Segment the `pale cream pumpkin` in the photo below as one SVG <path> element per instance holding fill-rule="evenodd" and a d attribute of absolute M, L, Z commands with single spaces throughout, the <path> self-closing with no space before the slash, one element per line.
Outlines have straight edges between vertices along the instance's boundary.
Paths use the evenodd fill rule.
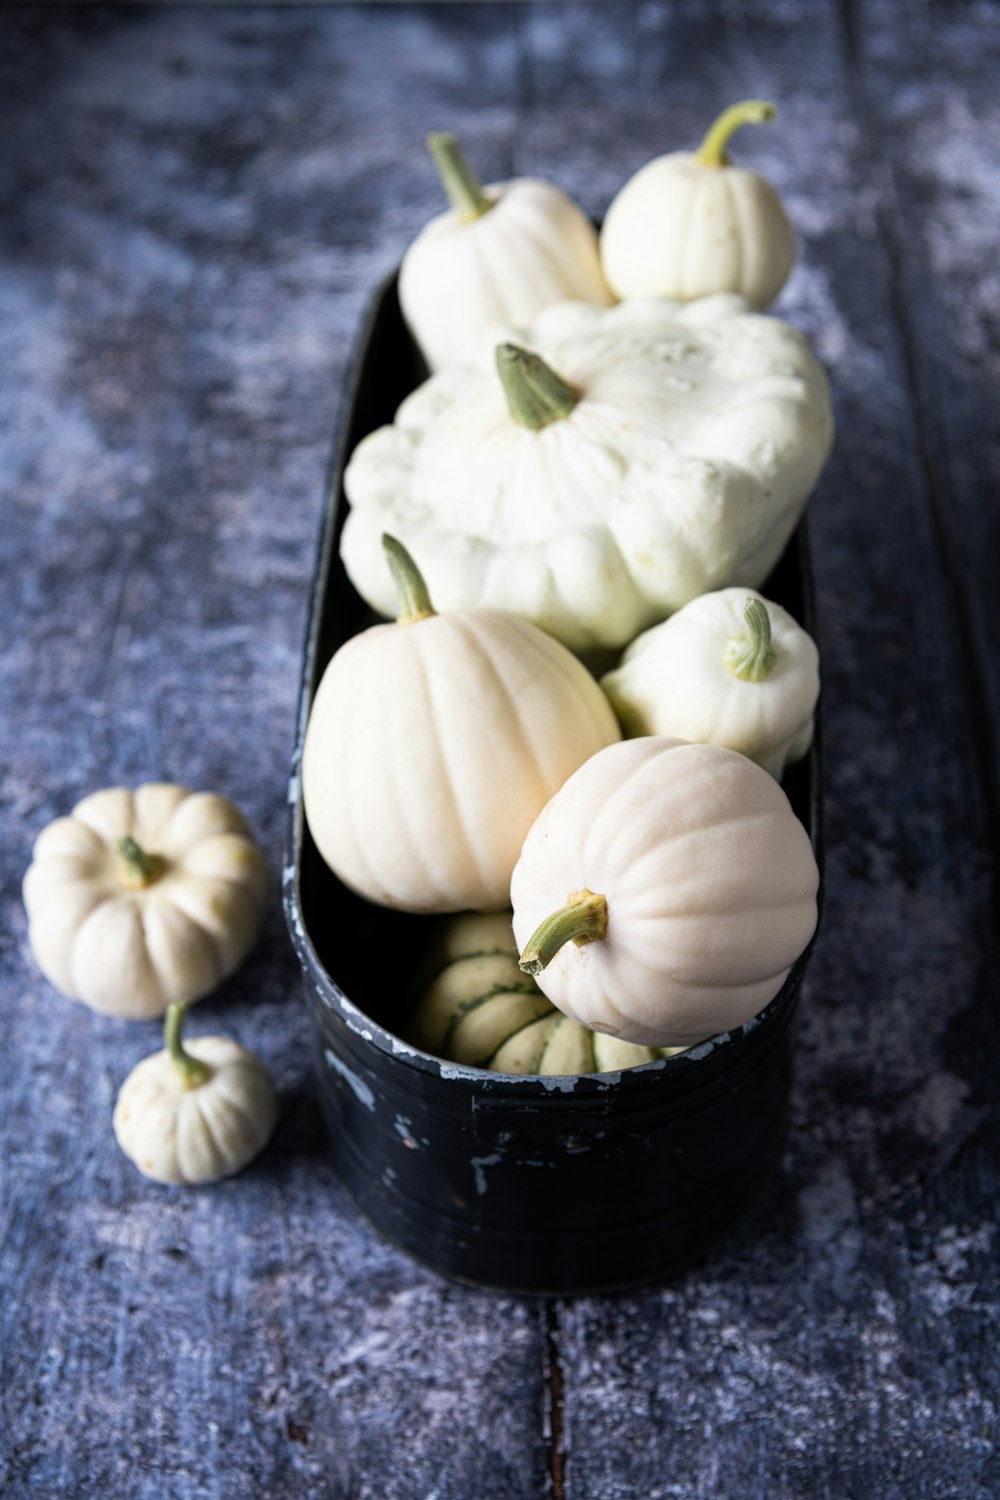
<path fill-rule="evenodd" d="M 565 303 L 549 308 L 520 342 L 504 342 L 485 367 L 447 369 L 426 382 L 401 405 L 394 423 L 367 436 L 354 451 L 344 479 L 351 506 L 340 548 L 351 580 L 372 608 L 389 615 L 394 603 L 380 548 L 383 531 L 397 536 L 418 556 L 432 595 L 442 610 L 484 605 L 520 613 L 576 650 L 621 646 L 699 594 L 735 583 L 760 588 L 788 541 L 831 448 L 833 425 L 827 382 L 802 335 L 778 320 L 753 314 L 738 297 L 720 296 L 682 307 L 667 300 L 634 301 L 607 309 Z"/>
<path fill-rule="evenodd" d="M 746 755 L 780 781 L 786 765 L 803 757 L 812 743 L 815 708 L 819 692 L 819 653 L 810 635 L 779 605 L 738 587 L 699 596 L 663 623 L 644 633 L 627 649 L 618 668 L 600 679 L 627 736 L 658 735 L 725 746 Z"/>
<path fill-rule="evenodd" d="M 498 910 L 508 905 L 509 879 L 527 829 L 551 795 L 585 759 L 620 736 L 616 720 L 596 682 L 564 647 L 516 615 L 478 609 L 436 615 L 415 563 L 391 537 L 384 543 L 403 605 L 397 624 L 376 626 L 347 641 L 328 664 L 312 705 L 302 758 L 303 799 L 309 827 L 322 857 L 343 882 L 372 901 L 412 911 Z"/>
<path fill-rule="evenodd" d="M 558 1008 L 589 1027 L 644 1046 L 687 1046 L 746 1023 L 774 998 L 816 929 L 818 872 L 809 837 L 774 779 L 741 754 L 714 746 L 649 736 L 611 746 L 583 765 L 544 809 L 529 833 L 512 879 L 513 925 L 524 968 Z"/>
<path fill-rule="evenodd" d="M 266 1067 L 254 1053 L 225 1037 L 203 1037 L 184 1045 L 182 1031 L 187 1006 L 177 1001 L 168 1008 L 164 1031 L 165 1049 L 141 1061 L 129 1076 L 119 1092 L 113 1119 L 114 1133 L 123 1151 L 145 1176 L 162 1184 L 207 1184 L 240 1171 L 264 1148 L 278 1119 L 278 1104 Z"/>
<path fill-rule="evenodd" d="M 600 236 L 601 259 L 607 281 L 619 298 L 665 296 L 685 301 L 719 292 L 740 293 L 756 308 L 766 307 L 779 293 L 794 262 L 795 238 L 778 194 L 766 179 L 751 170 L 730 165 L 726 150 L 730 137 L 742 125 L 774 119 L 775 108 L 764 101 L 747 100 L 728 108 L 711 127 L 697 153 L 677 152 L 655 158 L 640 169 L 618 193 L 608 209 Z"/>
<path fill-rule="evenodd" d="M 404 255 L 399 274 L 400 307 L 431 371 L 474 358 L 488 330 L 497 323 L 529 324 L 549 304 L 573 298 L 608 306 L 613 300 L 601 272 L 596 230 L 578 207 L 556 187 L 535 178 L 521 178 L 481 188 L 452 135 L 430 135 L 427 142 L 452 206 L 425 227 Z"/>
<path fill-rule="evenodd" d="M 210 992 L 241 962 L 255 938 L 266 905 L 268 888 L 266 862 L 240 812 L 225 798 L 175 785 L 150 783 L 136 789 L 110 788 L 85 797 L 67 817 L 57 819 L 39 834 L 23 885 L 31 947 L 43 973 L 60 992 L 106 1014 L 133 1019 L 160 1016 L 172 1000 L 194 1000 Z"/>

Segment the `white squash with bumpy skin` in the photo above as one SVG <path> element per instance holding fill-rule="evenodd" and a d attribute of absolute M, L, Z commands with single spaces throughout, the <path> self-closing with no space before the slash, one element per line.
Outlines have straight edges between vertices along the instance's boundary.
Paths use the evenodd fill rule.
<path fill-rule="evenodd" d="M 813 740 L 815 706 L 819 695 L 819 655 L 813 640 L 781 606 L 738 587 L 697 597 L 662 624 L 643 634 L 627 649 L 618 668 L 600 680 L 627 736 L 657 735 L 725 746 L 746 755 L 780 781 L 786 765 L 805 756 Z"/>
<path fill-rule="evenodd" d="M 85 797 L 68 816 L 51 823 L 38 837 L 23 885 L 31 947 L 43 973 L 60 992 L 102 1013 L 134 1020 L 162 1015 L 170 1001 L 190 1001 L 208 994 L 240 963 L 255 939 L 268 897 L 267 865 L 241 813 L 225 798 L 172 784 L 150 783 L 136 789 L 110 788 Z"/>
<path fill-rule="evenodd" d="M 785 323 L 750 313 L 741 298 L 721 296 L 683 307 L 666 300 L 637 301 L 606 310 L 567 303 L 548 309 L 524 338 L 530 350 L 506 341 L 484 367 L 448 369 L 426 382 L 401 405 L 394 423 L 367 436 L 354 451 L 344 479 L 351 510 L 342 535 L 341 554 L 353 583 L 372 608 L 391 614 L 393 601 L 380 550 L 384 530 L 398 536 L 419 558 L 432 594 L 441 609 L 504 608 L 523 615 L 577 650 L 621 646 L 699 594 L 731 584 L 759 588 L 781 554 L 830 451 L 833 428 L 827 383 L 804 338 Z"/>
<path fill-rule="evenodd" d="M 278 1105 L 267 1070 L 256 1055 L 231 1040 L 219 1037 L 202 1037 L 184 1046 L 182 1032 L 186 1006 L 177 1002 L 169 1007 L 164 1029 L 165 1049 L 141 1061 L 128 1077 L 119 1093 L 112 1121 L 119 1146 L 145 1176 L 162 1184 L 204 1184 L 237 1173 L 264 1148 L 278 1118 Z"/>
<path fill-rule="evenodd" d="M 399 273 L 399 298 L 404 317 L 431 371 L 475 358 L 485 333 L 496 323 L 528 324 L 548 305 L 572 298 L 607 306 L 613 301 L 600 267 L 597 232 L 579 208 L 562 191 L 539 179 L 521 178 L 481 188 L 452 135 L 440 134 L 428 136 L 428 146 L 453 206 L 432 220 L 404 254 Z"/>
<path fill-rule="evenodd" d="M 605 276 L 619 298 L 667 296 L 686 301 L 719 292 L 740 293 L 756 308 L 764 308 L 776 297 L 787 279 L 795 257 L 794 235 L 777 192 L 767 180 L 751 170 L 731 165 L 725 150 L 731 135 L 741 125 L 773 119 L 776 110 L 764 101 L 749 100 L 731 107 L 715 122 L 697 153 L 676 152 L 651 160 L 635 174 L 610 203 L 599 241 Z"/>
<path fill-rule="evenodd" d="M 817 922 L 818 871 L 808 836 L 776 781 L 742 755 L 719 747 L 651 737 L 616 744 L 588 761 L 549 803 L 529 832 L 512 879 L 513 925 L 522 963 L 556 1007 L 585 1025 L 639 1045 L 687 1047 L 745 1024 L 778 994 L 793 964 L 809 943 Z"/>
<path fill-rule="evenodd" d="M 518 616 L 483 609 L 436 615 L 413 559 L 390 537 L 384 543 L 403 606 L 397 624 L 376 626 L 347 641 L 329 663 L 312 705 L 303 752 L 302 781 L 306 818 L 322 857 L 345 884 L 374 902 L 415 912 L 490 911 L 507 907 L 510 876 L 527 830 L 548 799 L 586 758 L 621 736 L 614 715 L 595 681 L 565 648 Z"/>

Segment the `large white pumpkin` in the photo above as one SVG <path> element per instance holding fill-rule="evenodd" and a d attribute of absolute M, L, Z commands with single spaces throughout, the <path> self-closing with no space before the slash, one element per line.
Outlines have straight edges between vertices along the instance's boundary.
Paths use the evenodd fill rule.
<path fill-rule="evenodd" d="M 516 615 L 481 609 L 435 615 L 412 560 L 388 538 L 405 607 L 397 624 L 375 626 L 346 642 L 329 662 L 312 706 L 303 753 L 302 780 L 306 817 L 321 855 L 343 882 L 372 901 L 416 912 L 491 911 L 507 907 L 510 877 L 526 832 L 542 807 L 573 771 L 599 749 L 620 737 L 614 714 L 593 678 L 562 645 Z"/>
<path fill-rule="evenodd" d="M 644 1046 L 687 1046 L 744 1024 L 774 998 L 816 929 L 818 872 L 809 838 L 775 779 L 740 754 L 714 746 L 650 737 L 614 745 L 584 764 L 545 808 L 528 835 L 512 879 L 513 926 L 523 964 L 556 1007 L 587 1026 Z"/>

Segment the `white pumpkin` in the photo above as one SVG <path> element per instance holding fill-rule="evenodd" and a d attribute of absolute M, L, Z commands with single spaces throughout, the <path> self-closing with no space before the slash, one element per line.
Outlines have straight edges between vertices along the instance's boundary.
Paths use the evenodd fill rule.
<path fill-rule="evenodd" d="M 749 100 L 728 108 L 710 129 L 698 153 L 677 152 L 658 157 L 641 168 L 620 191 L 609 207 L 600 236 L 601 259 L 607 280 L 619 298 L 666 295 L 684 301 L 719 292 L 739 293 L 758 309 L 775 299 L 787 279 L 795 257 L 795 238 L 779 196 L 767 179 L 748 169 L 732 166 L 725 151 L 731 136 L 742 125 L 774 119 L 775 109 L 764 101 Z"/>
<path fill-rule="evenodd" d="M 374 902 L 411 911 L 497 910 L 507 906 L 510 876 L 527 829 L 550 796 L 585 759 L 620 736 L 614 715 L 595 681 L 565 648 L 518 616 L 484 609 L 435 615 L 419 572 L 400 545 L 387 537 L 386 549 L 403 604 L 398 623 L 373 627 L 345 643 L 330 661 L 313 702 L 303 752 L 302 779 L 305 814 L 321 856 L 345 884 Z"/>
<path fill-rule="evenodd" d="M 722 296 L 684 307 L 666 300 L 634 301 L 607 310 L 565 303 L 547 310 L 525 337 L 532 352 L 507 343 L 486 366 L 446 370 L 428 380 L 401 405 L 394 423 L 367 436 L 355 449 L 344 480 L 351 506 L 340 548 L 349 576 L 367 602 L 384 615 L 392 612 L 392 593 L 382 560 L 381 535 L 388 530 L 418 555 L 433 596 L 443 610 L 480 605 L 519 612 L 576 650 L 620 646 L 700 593 L 737 583 L 758 589 L 780 556 L 831 449 L 832 417 L 827 383 L 804 338 L 784 322 L 750 313 L 740 298 Z"/>
<path fill-rule="evenodd" d="M 725 746 L 746 755 L 780 781 L 786 765 L 805 756 L 813 740 L 815 708 L 819 693 L 819 655 L 813 640 L 781 606 L 738 587 L 699 596 L 663 623 L 644 633 L 627 649 L 618 668 L 600 680 L 627 736 L 657 735 Z"/>
<path fill-rule="evenodd" d="M 278 1105 L 267 1070 L 258 1056 L 225 1037 L 202 1037 L 185 1046 L 181 1035 L 187 1006 L 177 1002 L 169 1007 L 164 1029 L 165 1049 L 141 1061 L 122 1085 L 114 1110 L 113 1127 L 120 1147 L 146 1177 L 164 1184 L 205 1184 L 236 1173 L 249 1163 L 266 1145 L 278 1117 Z"/>
<path fill-rule="evenodd" d="M 171 784 L 150 783 L 136 789 L 112 788 L 85 797 L 68 816 L 54 821 L 38 836 L 22 890 L 29 919 L 29 941 L 42 972 L 59 991 L 103 1013 L 134 1020 L 162 1015 L 170 1001 L 193 1000 L 210 993 L 242 960 L 255 938 L 267 902 L 267 864 L 240 812 L 225 798 Z"/>
<path fill-rule="evenodd" d="M 736 751 L 651 736 L 614 745 L 588 761 L 549 803 L 529 832 L 512 879 L 513 925 L 525 968 L 557 1007 L 590 1028 L 642 1045 L 686 1047 L 746 1023 L 774 998 L 816 929 L 818 873 L 809 838 L 774 779 Z"/>
<path fill-rule="evenodd" d="M 408 1040 L 434 1056 L 502 1073 L 549 1076 L 617 1071 L 651 1062 L 664 1054 L 659 1050 L 636 1046 L 590 1030 L 556 1010 L 530 978 L 521 972 L 509 912 L 485 916 L 462 915 L 448 922 L 436 945 L 436 971 L 421 993 L 407 1032 Z"/>
<path fill-rule="evenodd" d="M 429 135 L 428 145 L 452 205 L 423 229 L 402 259 L 398 287 L 402 313 L 431 371 L 474 358 L 487 331 L 496 323 L 528 324 L 549 304 L 574 298 L 607 306 L 613 301 L 600 267 L 597 232 L 579 208 L 562 191 L 539 179 L 521 178 L 481 188 L 452 135 Z"/>

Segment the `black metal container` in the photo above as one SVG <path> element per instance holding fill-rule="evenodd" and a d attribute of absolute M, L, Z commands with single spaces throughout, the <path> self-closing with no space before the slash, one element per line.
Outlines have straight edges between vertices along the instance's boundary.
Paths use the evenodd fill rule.
<path fill-rule="evenodd" d="M 290 828 L 284 883 L 285 909 L 314 1021 L 320 1097 L 338 1168 L 362 1212 L 392 1241 L 445 1275 L 486 1286 L 535 1293 L 578 1293 L 619 1288 L 667 1276 L 700 1258 L 753 1199 L 782 1150 L 791 1071 L 790 1030 L 807 954 L 799 959 L 776 999 L 752 1022 L 678 1056 L 618 1074 L 547 1078 L 506 1076 L 440 1061 L 402 1042 L 414 962 L 426 944 L 427 919 L 379 909 L 348 892 L 322 862 L 303 819 L 299 769 L 308 713 L 321 673 L 337 646 L 372 619 L 345 576 L 336 547 L 344 514 L 342 468 L 360 437 L 387 421 L 423 374 L 402 321 L 393 278 L 377 293 L 363 333 L 333 460 L 307 639 L 289 796 Z M 765 590 L 814 632 L 807 543 L 801 526 Z M 787 773 L 785 788 L 821 859 L 819 740 L 810 755 Z"/>

